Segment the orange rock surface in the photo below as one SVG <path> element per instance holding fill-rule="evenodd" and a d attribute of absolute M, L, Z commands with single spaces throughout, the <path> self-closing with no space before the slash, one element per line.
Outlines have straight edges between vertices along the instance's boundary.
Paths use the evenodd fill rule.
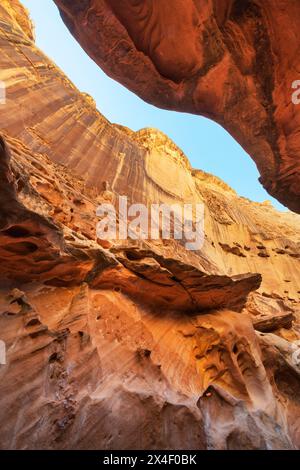
<path fill-rule="evenodd" d="M 290 212 L 279 213 L 268 203 L 258 204 L 240 197 L 218 178 L 191 167 L 187 157 L 167 136 L 154 129 L 144 129 L 137 132 L 110 123 L 99 113 L 91 97 L 79 92 L 63 73 L 35 46 L 26 13 L 17 2 L 2 2 L 0 6 L 0 80 L 7 82 L 7 103 L 0 107 L 0 145 L 0 340 L 6 343 L 6 365 L 0 365 L 0 448 L 8 449 L 300 449 L 299 364 L 294 352 L 300 336 L 299 293 L 299 216 Z M 114 241 L 106 244 L 96 236 L 96 209 L 99 204 L 125 194 L 132 203 L 205 203 L 205 240 L 202 249 L 193 253 L 175 240 Z"/>
<path fill-rule="evenodd" d="M 143 99 L 160 107 L 198 114 L 211 118 L 226 128 L 254 160 L 261 175 L 260 180 L 266 190 L 293 211 L 300 212 L 300 151 L 299 144 L 300 106 L 293 103 L 292 96 L 295 91 L 291 85 L 299 79 L 299 54 L 300 2 L 293 0 L 208 0 L 204 2 L 189 0 L 158 1 L 154 0 L 71 0 L 54 0 L 61 12 L 62 17 L 71 32 L 86 51 L 105 72 L 139 95 Z"/>

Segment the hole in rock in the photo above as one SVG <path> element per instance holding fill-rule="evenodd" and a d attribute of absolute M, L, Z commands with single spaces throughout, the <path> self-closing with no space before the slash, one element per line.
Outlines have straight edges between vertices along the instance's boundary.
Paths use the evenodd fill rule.
<path fill-rule="evenodd" d="M 204 398 L 211 398 L 213 395 L 214 390 L 210 385 L 206 390 L 203 395 Z"/>
<path fill-rule="evenodd" d="M 24 189 L 25 185 L 24 181 L 22 179 L 18 179 L 17 182 L 17 191 L 18 193 L 22 191 Z"/>
<path fill-rule="evenodd" d="M 128 260 L 133 261 L 139 260 L 140 258 L 141 257 L 137 254 L 133 252 L 126 252 L 126 256 Z"/>
<path fill-rule="evenodd" d="M 151 350 L 142 348 L 140 348 L 135 352 L 137 352 L 137 356 L 140 358 L 149 358 L 151 355 Z"/>
<path fill-rule="evenodd" d="M 30 236 L 30 232 L 25 228 L 21 226 L 13 226 L 8 229 L 4 231 L 4 234 L 9 236 L 13 238 L 24 238 Z"/>
<path fill-rule="evenodd" d="M 55 352 L 54 353 L 50 355 L 49 359 L 49 363 L 52 363 L 58 360 L 59 358 L 58 354 L 59 353 Z"/>
<path fill-rule="evenodd" d="M 15 313 L 17 312 L 7 311 L 2 314 L 4 317 L 13 317 L 19 314 Z"/>
<path fill-rule="evenodd" d="M 34 243 L 28 242 L 20 242 L 15 244 L 11 243 L 5 246 L 5 250 L 11 253 L 23 255 L 26 255 L 34 253 L 39 248 Z"/>
<path fill-rule="evenodd" d="M 26 327 L 36 326 L 37 325 L 41 324 L 40 320 L 37 318 L 33 318 L 31 319 L 26 323 Z"/>

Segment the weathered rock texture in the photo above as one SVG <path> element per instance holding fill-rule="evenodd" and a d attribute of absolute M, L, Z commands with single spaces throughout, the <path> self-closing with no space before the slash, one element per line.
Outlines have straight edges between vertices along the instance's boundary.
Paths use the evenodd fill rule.
<path fill-rule="evenodd" d="M 7 103 L 0 108 L 1 139 L 0 144 L 0 337 L 7 345 L 7 365 L 0 365 L 0 447 L 4 449 L 117 449 L 147 448 L 152 449 L 294 449 L 300 447 L 299 363 L 295 353 L 296 343 L 300 338 L 299 293 L 299 216 L 291 213 L 278 213 L 268 204 L 257 204 L 242 198 L 216 177 L 191 168 L 187 158 L 165 135 L 151 128 L 135 132 L 108 122 L 96 109 L 91 97 L 79 92 L 57 67 L 35 47 L 28 27 L 30 23 L 18 4 L 2 3 L 0 7 L 0 79 L 7 84 Z M 96 207 L 100 202 L 114 201 L 119 194 L 126 194 L 131 202 L 205 203 L 205 243 L 199 252 L 188 252 L 181 243 L 170 240 L 106 243 L 96 237 Z"/>
<path fill-rule="evenodd" d="M 104 71 L 136 93 L 145 100 L 161 107 L 204 115 L 223 125 L 253 158 L 261 175 L 261 182 L 270 194 L 294 211 L 300 212 L 300 149 L 299 145 L 300 109 L 292 103 L 292 83 L 299 79 L 300 17 L 300 2 L 293 0 L 205 0 L 174 0 L 170 1 L 138 0 L 54 0 L 61 12 L 62 17 L 71 32 L 87 52 Z"/>

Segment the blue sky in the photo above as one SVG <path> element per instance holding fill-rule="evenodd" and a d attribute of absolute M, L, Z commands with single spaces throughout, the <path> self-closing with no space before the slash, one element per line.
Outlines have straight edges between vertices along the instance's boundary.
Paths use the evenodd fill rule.
<path fill-rule="evenodd" d="M 81 91 L 89 93 L 96 101 L 99 111 L 111 121 L 127 126 L 134 130 L 146 127 L 156 127 L 172 138 L 187 155 L 193 167 L 198 168 L 218 176 L 236 190 L 239 194 L 252 200 L 261 202 L 269 199 L 279 210 L 286 210 L 283 206 L 270 196 L 263 188 L 258 181 L 259 174 L 254 163 L 241 147 L 225 130 L 215 123 L 203 117 L 162 110 L 149 105 L 118 83 L 108 77 L 104 73 L 81 48 L 71 35 L 59 16 L 57 8 L 52 0 L 22 0 L 23 5 L 28 8 L 36 27 L 36 43 L 66 74 Z"/>

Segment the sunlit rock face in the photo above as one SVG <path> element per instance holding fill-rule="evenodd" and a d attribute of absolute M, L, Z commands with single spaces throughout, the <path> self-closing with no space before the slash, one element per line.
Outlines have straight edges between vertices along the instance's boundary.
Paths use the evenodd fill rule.
<path fill-rule="evenodd" d="M 74 36 L 87 52 L 104 71 L 136 93 L 146 101 L 160 107 L 207 116 L 225 127 L 254 160 L 261 175 L 260 181 L 269 193 L 295 212 L 300 212 L 300 152 L 299 143 L 300 107 L 292 102 L 292 84 L 299 79 L 299 52 L 300 3 L 294 0 L 241 0 L 174 0 L 170 2 L 151 0 L 85 0 L 54 0 L 60 10 L 63 19 Z"/>
<path fill-rule="evenodd" d="M 0 79 L 6 83 L 7 104 L 0 107 L 0 287 L 0 340 L 6 343 L 6 365 L 0 364 L 0 446 L 4 449 L 292 449 L 300 447 L 299 365 L 295 355 L 295 342 L 300 339 L 299 292 L 299 216 L 291 213 L 279 213 L 268 203 L 258 204 L 240 197 L 218 178 L 191 167 L 187 157 L 167 136 L 155 129 L 143 129 L 137 132 L 108 122 L 98 111 L 92 98 L 78 91 L 68 79 L 33 43 L 25 10 L 19 17 L 20 5 L 2 3 L 0 7 Z M 116 241 L 106 244 L 96 236 L 96 206 L 125 194 L 130 202 L 179 204 L 186 203 L 205 203 L 205 241 L 200 251 L 187 251 L 182 243 L 173 240 Z"/>

